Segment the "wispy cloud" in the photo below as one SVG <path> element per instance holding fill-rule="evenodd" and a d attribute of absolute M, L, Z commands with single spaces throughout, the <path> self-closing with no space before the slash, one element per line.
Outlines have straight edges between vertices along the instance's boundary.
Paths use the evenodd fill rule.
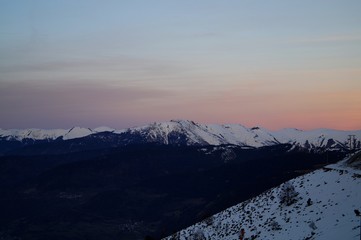
<path fill-rule="evenodd" d="M 52 72 L 63 71 L 68 70 L 66 71 L 78 70 L 76 71 L 91 70 L 108 70 L 112 69 L 123 70 L 123 71 L 128 70 L 159 70 L 157 71 L 170 69 L 175 70 L 176 67 L 170 62 L 159 61 L 152 59 L 130 57 L 125 55 L 119 55 L 116 57 L 108 57 L 86 58 L 78 58 L 74 57 L 62 58 L 56 58 L 46 61 L 37 61 L 22 63 L 8 63 L 4 61 L 0 66 L 1 72 L 42 72 L 47 71 Z"/>
<path fill-rule="evenodd" d="M 69 127 L 63 124 L 67 122 L 72 124 L 89 125 L 96 125 L 100 118 L 105 122 L 109 121 L 109 116 L 113 116 L 118 119 L 122 119 L 122 115 L 132 116 L 133 113 L 142 109 L 145 104 L 150 108 L 150 103 L 160 101 L 166 101 L 176 93 L 154 88 L 129 87 L 131 86 L 121 87 L 108 86 L 100 84 L 90 83 L 85 84 L 80 82 L 68 84 L 66 83 L 54 83 L 50 84 L 38 83 L 27 83 L 21 82 L 12 83 L 2 83 L 0 90 L 0 110 L 2 114 L 0 125 L 6 127 L 11 125 L 26 126 L 34 126 L 41 127 L 42 124 L 49 125 Z"/>
<path fill-rule="evenodd" d="M 303 38 L 294 40 L 294 42 L 303 43 L 324 43 L 343 42 L 356 42 L 361 41 L 361 36 L 359 35 L 330 35 L 328 36 L 316 36 L 307 38 Z"/>

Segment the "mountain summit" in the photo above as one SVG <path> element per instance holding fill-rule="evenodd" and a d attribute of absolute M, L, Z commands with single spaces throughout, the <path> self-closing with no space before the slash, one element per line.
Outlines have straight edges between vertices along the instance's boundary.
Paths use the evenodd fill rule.
<path fill-rule="evenodd" d="M 351 144 L 353 148 L 360 148 L 361 130 L 351 131 L 345 131 L 326 129 L 320 129 L 308 131 L 303 131 L 295 129 L 284 129 L 277 131 L 272 131 L 259 127 L 248 128 L 238 124 L 202 124 L 187 120 L 173 120 L 166 122 L 156 122 L 145 126 L 118 130 L 107 127 L 100 127 L 95 129 L 76 127 L 67 130 L 61 129 L 48 130 L 36 129 L 17 130 L 19 129 L 4 130 L 0 129 L 0 139 L 10 141 L 39 140 L 46 140 L 50 141 L 58 139 L 66 140 L 82 138 L 98 134 L 111 133 L 116 137 L 118 142 L 122 142 L 122 144 L 141 143 L 154 143 L 170 145 L 224 145 L 228 144 L 246 147 L 259 147 L 270 146 L 280 144 L 291 144 L 297 147 L 312 149 L 318 148 L 329 149 L 344 149 L 349 148 L 349 144 L 348 139 L 349 135 L 354 135 L 355 139 Z"/>

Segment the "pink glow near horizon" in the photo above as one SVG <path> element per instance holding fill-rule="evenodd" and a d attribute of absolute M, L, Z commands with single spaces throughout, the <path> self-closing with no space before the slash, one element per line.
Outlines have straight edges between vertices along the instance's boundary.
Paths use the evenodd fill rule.
<path fill-rule="evenodd" d="M 92 83 L 84 84 L 54 83 L 56 87 L 45 83 L 29 84 L 23 82 L 3 84 L 0 93 L 4 101 L 0 102 L 0 107 L 6 110 L 1 120 L 2 128 L 26 128 L 30 127 L 67 128 L 75 125 L 87 127 L 94 127 L 105 125 L 116 128 L 126 128 L 145 124 L 156 121 L 165 121 L 173 119 L 187 119 L 205 123 L 235 123 L 245 125 L 249 127 L 260 126 L 273 130 L 291 127 L 307 130 L 318 128 L 330 128 L 347 130 L 361 129 L 361 99 L 355 77 L 347 82 L 324 88 L 317 87 L 313 88 L 312 80 L 308 83 L 295 83 L 289 87 L 286 79 L 274 81 L 271 79 L 245 82 L 245 81 L 226 83 L 224 89 L 200 89 L 194 83 L 194 89 L 180 89 L 153 88 L 149 86 L 116 87 Z"/>

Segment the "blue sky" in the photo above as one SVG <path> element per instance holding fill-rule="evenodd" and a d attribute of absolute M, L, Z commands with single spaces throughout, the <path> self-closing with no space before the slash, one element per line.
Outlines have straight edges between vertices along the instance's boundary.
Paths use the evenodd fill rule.
<path fill-rule="evenodd" d="M 241 123 L 249 126 L 260 125 L 273 129 L 285 127 L 310 128 L 324 127 L 350 129 L 361 128 L 361 96 L 361 1 L 355 1 L 211 1 L 144 1 L 63 1 L 12 1 L 0 0 L 0 111 L 5 114 L 0 121 L 0 128 L 53 127 L 70 127 L 76 125 L 93 127 L 104 125 L 120 128 L 177 118 L 216 123 Z"/>

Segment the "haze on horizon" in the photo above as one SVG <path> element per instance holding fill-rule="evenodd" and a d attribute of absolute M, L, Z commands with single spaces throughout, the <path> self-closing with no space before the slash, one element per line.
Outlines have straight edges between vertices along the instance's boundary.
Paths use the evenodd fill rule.
<path fill-rule="evenodd" d="M 361 4 L 360 0 L 250 1 L 219 1 L 213 0 L 185 1 L 162 0 L 150 1 L 140 0 L 108 1 L 86 0 L 73 1 L 67 0 L 38 1 L 32 0 L 2 0 L 0 6 L 0 128 L 69 128 L 73 126 L 96 127 L 105 125 L 117 129 L 173 119 L 188 119 L 204 123 L 238 123 L 248 126 L 262 126 L 269 129 L 275 129 L 291 127 L 302 129 L 329 128 L 348 130 L 361 128 Z"/>

